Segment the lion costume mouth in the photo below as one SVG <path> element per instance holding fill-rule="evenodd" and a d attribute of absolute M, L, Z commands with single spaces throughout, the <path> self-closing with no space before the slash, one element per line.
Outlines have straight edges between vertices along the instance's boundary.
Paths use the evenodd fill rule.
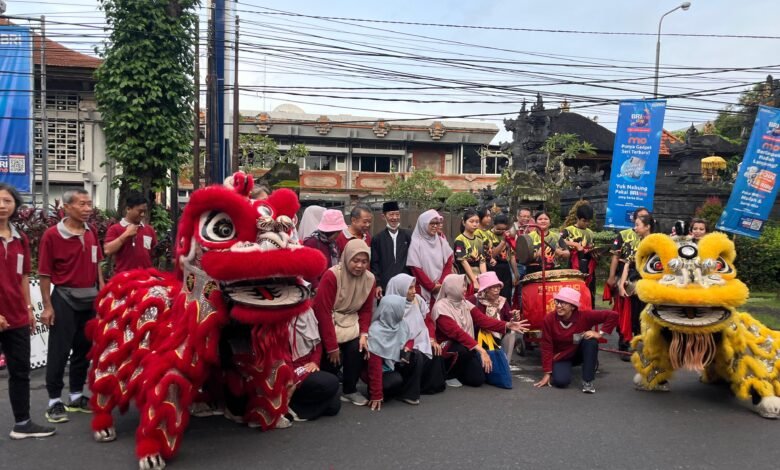
<path fill-rule="evenodd" d="M 256 308 L 269 308 L 269 309 L 295 306 L 311 298 L 311 291 L 296 278 L 270 278 L 259 280 L 248 280 L 229 283 L 224 283 L 221 287 L 222 292 L 234 303 Z"/>
<path fill-rule="evenodd" d="M 725 321 L 731 316 L 731 310 L 721 307 L 708 307 L 696 306 L 674 305 L 660 305 L 652 307 L 652 314 L 662 321 L 672 326 L 687 327 L 702 327 L 713 326 Z"/>

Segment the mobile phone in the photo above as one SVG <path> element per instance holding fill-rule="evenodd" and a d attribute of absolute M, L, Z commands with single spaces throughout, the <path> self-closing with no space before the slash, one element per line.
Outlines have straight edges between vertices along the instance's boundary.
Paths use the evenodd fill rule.
<path fill-rule="evenodd" d="M 574 345 L 580 343 L 583 337 L 583 334 L 579 333 L 575 333 L 572 337 Z"/>

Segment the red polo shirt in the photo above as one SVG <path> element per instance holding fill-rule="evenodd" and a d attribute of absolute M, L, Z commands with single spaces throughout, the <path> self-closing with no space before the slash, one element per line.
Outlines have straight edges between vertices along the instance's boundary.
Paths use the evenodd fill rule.
<path fill-rule="evenodd" d="M 155 247 L 157 243 L 156 233 L 150 225 L 141 224 L 139 227 L 135 237 L 126 239 L 119 250 L 114 255 L 114 273 L 136 269 L 147 269 L 152 267 L 152 251 Z M 129 224 L 124 218 L 120 222 L 113 225 L 108 229 L 104 240 L 105 245 L 117 239 L 123 234 Z"/>
<path fill-rule="evenodd" d="M 344 249 L 346 245 L 351 239 L 356 238 L 348 229 L 344 229 L 337 237 L 335 241 L 338 250 L 339 256 L 342 254 Z M 371 243 L 371 237 L 367 232 L 362 238 L 370 249 Z"/>
<path fill-rule="evenodd" d="M 49 276 L 54 286 L 72 287 L 79 288 L 96 286 L 98 279 L 97 274 L 98 264 L 103 258 L 101 250 L 95 232 L 85 225 L 86 229 L 83 235 L 75 235 L 68 230 L 63 221 L 46 230 L 41 240 L 39 250 L 39 263 L 38 271 L 39 275 Z"/>
<path fill-rule="evenodd" d="M 11 226 L 12 239 L 2 239 L 0 246 L 0 314 L 9 322 L 9 329 L 23 327 L 28 325 L 28 312 L 21 288 L 21 280 L 23 275 L 30 275 L 30 251 L 27 237 Z"/>

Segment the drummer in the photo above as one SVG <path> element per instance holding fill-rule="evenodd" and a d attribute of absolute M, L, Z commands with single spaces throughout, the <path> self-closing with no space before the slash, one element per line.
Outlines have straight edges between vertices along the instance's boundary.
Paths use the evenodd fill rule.
<path fill-rule="evenodd" d="M 478 276 L 487 271 L 487 265 L 484 250 L 484 244 L 483 239 L 477 237 L 476 232 L 478 230 L 480 222 L 479 214 L 476 210 L 468 209 L 464 213 L 462 224 L 462 232 L 455 238 L 454 245 L 454 253 L 456 264 L 460 273 L 465 274 L 468 285 L 468 294 L 470 295 L 479 290 Z"/>
<path fill-rule="evenodd" d="M 537 212 L 534 219 L 537 227 L 528 233 L 531 242 L 533 253 L 526 265 L 526 274 L 530 274 L 542 271 L 542 260 L 544 260 L 544 266 L 545 270 L 549 270 L 556 269 L 559 260 L 563 260 L 569 258 L 569 252 L 558 234 L 550 232 L 551 218 L 547 211 L 542 210 Z M 544 255 L 542 257 L 542 239 L 541 232 L 545 233 L 544 241 L 545 243 Z"/>
<path fill-rule="evenodd" d="M 580 309 L 580 292 L 570 287 L 564 287 L 554 296 L 556 315 L 545 315 L 541 345 L 543 374 L 542 379 L 533 385 L 537 387 L 552 386 L 565 389 L 572 381 L 572 366 L 582 365 L 582 392 L 591 394 L 595 392 L 594 380 L 598 361 L 598 340 L 605 334 L 610 334 L 616 326 L 618 321 L 617 311 Z M 601 328 L 598 332 L 594 328 L 601 324 Z"/>

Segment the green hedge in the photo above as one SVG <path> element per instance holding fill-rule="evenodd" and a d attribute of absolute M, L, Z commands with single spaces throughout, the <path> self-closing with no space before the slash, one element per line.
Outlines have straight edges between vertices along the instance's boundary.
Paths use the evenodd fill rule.
<path fill-rule="evenodd" d="M 780 289 L 780 225 L 776 222 L 766 227 L 759 239 L 738 236 L 735 241 L 737 256 L 735 263 L 739 278 L 753 290 L 775 290 Z"/>

